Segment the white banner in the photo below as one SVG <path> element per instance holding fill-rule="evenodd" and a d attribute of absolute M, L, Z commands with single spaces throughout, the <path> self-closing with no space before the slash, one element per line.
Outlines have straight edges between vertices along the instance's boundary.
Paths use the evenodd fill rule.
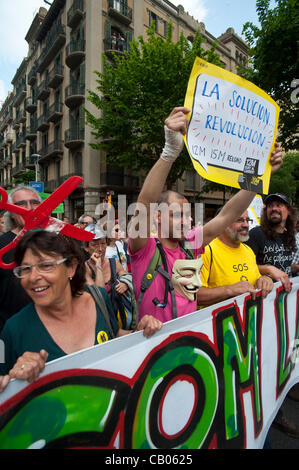
<path fill-rule="evenodd" d="M 81 447 L 139 449 L 262 448 L 269 428 L 289 389 L 299 381 L 299 369 L 296 352 L 299 335 L 298 307 L 299 303 L 299 278 L 295 278 L 291 294 L 287 294 L 277 282 L 272 292 L 264 302 L 259 294 L 254 302 L 250 296 L 241 296 L 166 323 L 160 332 L 148 340 L 139 332 L 105 343 L 48 363 L 44 372 L 37 381 L 30 385 L 14 379 L 0 396 L 0 448 L 76 448 Z"/>

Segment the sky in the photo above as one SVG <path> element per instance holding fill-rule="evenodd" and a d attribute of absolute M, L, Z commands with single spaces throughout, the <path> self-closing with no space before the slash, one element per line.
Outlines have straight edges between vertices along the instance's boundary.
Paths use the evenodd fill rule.
<path fill-rule="evenodd" d="M 12 90 L 11 80 L 14 76 L 17 69 L 28 52 L 28 46 L 24 38 L 40 6 L 49 7 L 43 0 L 0 0 L 0 106 L 7 96 L 8 91 Z M 174 5 L 183 5 L 184 9 L 197 20 L 205 23 L 206 28 L 213 36 L 217 37 L 224 33 L 228 27 L 233 27 L 236 33 L 241 36 L 243 24 L 247 21 L 251 21 L 255 24 L 258 24 L 256 12 L 256 0 L 171 0 Z"/>

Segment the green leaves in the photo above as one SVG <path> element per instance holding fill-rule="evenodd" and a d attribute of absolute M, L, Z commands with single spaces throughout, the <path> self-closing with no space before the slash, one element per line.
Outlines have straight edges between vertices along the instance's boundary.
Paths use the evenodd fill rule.
<path fill-rule="evenodd" d="M 294 79 L 298 78 L 299 62 L 298 46 L 299 30 L 298 0 L 275 0 L 276 7 L 270 10 L 270 0 L 256 0 L 257 12 L 261 27 L 255 26 L 251 23 L 246 23 L 243 29 L 246 39 L 251 44 L 252 61 L 253 69 L 240 71 L 241 75 L 253 82 L 270 94 L 281 107 L 280 126 L 280 139 L 285 149 L 297 149 L 299 144 L 298 131 L 298 122 L 299 118 L 298 103 L 294 103 L 291 98 L 292 94 L 291 84 Z"/>
<path fill-rule="evenodd" d="M 95 116 L 86 110 L 86 119 L 93 131 L 93 135 L 97 142 L 93 147 L 107 152 L 107 159 L 115 164 L 136 170 L 147 172 L 159 157 L 164 143 L 164 121 L 174 107 L 183 105 L 189 78 L 196 55 L 217 65 L 222 66 L 219 57 L 215 52 L 216 44 L 206 51 L 202 48 L 203 39 L 199 31 L 195 36 L 192 46 L 182 33 L 178 42 L 173 43 L 173 25 L 169 24 L 167 38 L 155 35 L 155 27 L 154 22 L 149 29 L 147 42 L 142 36 L 130 43 L 130 51 L 121 56 L 115 55 L 113 65 L 104 54 L 104 73 L 97 72 L 97 91 L 89 91 L 88 99 L 98 110 Z M 192 169 L 192 163 L 185 149 L 170 172 L 168 182 L 171 186 L 187 168 Z"/>

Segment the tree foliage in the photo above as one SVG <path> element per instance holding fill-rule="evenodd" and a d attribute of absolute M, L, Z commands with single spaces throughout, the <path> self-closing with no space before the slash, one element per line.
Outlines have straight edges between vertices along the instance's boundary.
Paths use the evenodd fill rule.
<path fill-rule="evenodd" d="M 32 170 L 27 170 L 27 171 L 21 174 L 17 177 L 14 177 L 13 180 L 13 186 L 18 186 L 16 185 L 22 184 L 29 185 L 29 182 L 34 181 L 35 181 L 35 172 Z"/>
<path fill-rule="evenodd" d="M 131 168 L 137 172 L 143 171 L 147 172 L 158 158 L 164 144 L 164 133 L 163 124 L 165 119 L 174 107 L 183 105 L 188 82 L 196 55 L 221 67 L 219 56 L 215 51 L 216 43 L 207 51 L 202 47 L 203 39 L 200 32 L 196 32 L 192 46 L 182 33 L 178 42 L 173 43 L 173 26 L 169 25 L 168 35 L 165 39 L 155 34 L 155 27 L 154 22 L 149 29 L 147 42 L 142 36 L 130 43 L 130 51 L 120 56 L 114 54 L 114 61 L 113 65 L 103 54 L 104 66 L 104 73 L 97 72 L 97 92 L 89 90 L 88 100 L 100 111 L 96 116 L 86 110 L 87 122 L 91 127 L 96 143 L 90 145 L 94 148 L 106 151 L 108 162 L 121 166 Z M 191 161 L 185 149 L 172 167 L 168 180 L 169 187 L 179 178 L 185 170 L 192 167 Z"/>
<path fill-rule="evenodd" d="M 286 150 L 298 149 L 299 139 L 298 127 L 299 115 L 298 104 L 299 72 L 299 56 L 298 52 L 299 38 L 299 0 L 275 0 L 275 7 L 270 9 L 270 0 L 256 0 L 256 6 L 260 27 L 248 22 L 244 25 L 243 32 L 247 41 L 251 45 L 252 68 L 240 69 L 240 74 L 266 91 L 281 106 L 281 111 L 279 124 L 280 140 Z"/>
<path fill-rule="evenodd" d="M 269 193 L 277 193 L 277 192 L 285 194 L 290 198 L 295 206 L 299 207 L 299 167 L 298 163 L 299 159 L 299 152 L 288 152 L 284 157 L 283 164 L 279 170 L 272 175 L 270 183 Z"/>

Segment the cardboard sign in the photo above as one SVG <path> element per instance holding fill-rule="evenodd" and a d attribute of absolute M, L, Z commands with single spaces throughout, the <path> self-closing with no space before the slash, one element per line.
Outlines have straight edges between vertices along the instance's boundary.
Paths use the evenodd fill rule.
<path fill-rule="evenodd" d="M 187 134 L 185 138 L 185 143 L 192 160 L 195 169 L 203 178 L 225 185 L 250 190 L 262 194 L 268 193 L 271 170 L 269 160 L 276 138 L 279 114 L 279 106 L 261 89 L 241 77 L 209 63 L 200 58 L 196 58 L 190 77 L 185 100 L 185 106 L 192 110 Z"/>
<path fill-rule="evenodd" d="M 276 283 L 271 293 L 263 300 L 260 291 L 254 301 L 249 294 L 240 296 L 165 323 L 160 331 L 148 339 L 138 332 L 109 341 L 48 363 L 40 378 L 31 384 L 18 380 L 12 380 L 4 392 L 0 394 L 0 449 L 51 448 L 162 449 L 183 450 L 205 448 L 233 449 L 242 448 L 262 448 L 270 426 L 290 388 L 299 381 L 299 363 L 297 355 L 299 342 L 299 277 L 294 279 L 291 293 L 286 293 L 280 283 Z"/>

